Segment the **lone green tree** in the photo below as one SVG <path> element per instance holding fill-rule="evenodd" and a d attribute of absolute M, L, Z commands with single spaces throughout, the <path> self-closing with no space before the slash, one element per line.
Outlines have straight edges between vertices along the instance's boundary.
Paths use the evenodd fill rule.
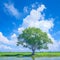
<path fill-rule="evenodd" d="M 48 44 L 53 42 L 51 40 L 50 38 L 49 38 L 46 32 L 41 32 L 43 31 L 38 28 L 32 27 L 28 27 L 30 28 L 25 28 L 27 29 L 23 30 L 22 35 L 21 33 L 18 37 L 18 41 L 17 44 L 19 47 L 19 44 L 24 45 L 22 46 L 27 47 L 32 50 L 32 55 L 36 54 L 35 53 L 35 50 L 38 49 L 48 49 Z"/>

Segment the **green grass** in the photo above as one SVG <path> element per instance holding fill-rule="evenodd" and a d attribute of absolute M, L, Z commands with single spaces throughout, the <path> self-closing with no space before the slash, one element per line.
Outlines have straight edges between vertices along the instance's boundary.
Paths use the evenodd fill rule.
<path fill-rule="evenodd" d="M 56 56 L 60 56 L 60 52 L 42 52 L 34 54 L 38 57 L 41 56 L 42 57 L 46 57 L 44 56 L 48 57 L 46 56 L 51 57 Z"/>
<path fill-rule="evenodd" d="M 22 57 L 27 56 L 31 56 L 31 52 L 0 52 L 0 55 L 1 57 L 6 56 L 17 56 Z M 36 52 L 34 56 L 37 57 L 56 57 L 60 56 L 60 52 Z"/>

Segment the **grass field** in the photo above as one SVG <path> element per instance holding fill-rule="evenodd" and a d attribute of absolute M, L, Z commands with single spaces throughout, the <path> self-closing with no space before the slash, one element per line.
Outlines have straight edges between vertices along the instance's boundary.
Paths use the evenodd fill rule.
<path fill-rule="evenodd" d="M 1 57 L 6 56 L 17 56 L 22 57 L 27 56 L 31 56 L 31 52 L 0 52 L 0 56 L 3 56 Z M 58 56 L 56 57 L 60 56 L 60 52 L 36 52 L 34 56 L 37 57 L 53 57 L 53 56 L 55 57 Z"/>

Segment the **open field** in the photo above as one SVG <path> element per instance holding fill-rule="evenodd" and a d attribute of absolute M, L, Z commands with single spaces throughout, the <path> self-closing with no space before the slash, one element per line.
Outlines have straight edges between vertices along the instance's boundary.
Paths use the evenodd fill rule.
<path fill-rule="evenodd" d="M 31 52 L 0 52 L 0 55 L 1 57 L 6 56 L 13 56 L 22 57 L 27 56 L 31 56 Z M 60 56 L 60 52 L 36 52 L 34 56 L 37 57 L 56 57 Z"/>

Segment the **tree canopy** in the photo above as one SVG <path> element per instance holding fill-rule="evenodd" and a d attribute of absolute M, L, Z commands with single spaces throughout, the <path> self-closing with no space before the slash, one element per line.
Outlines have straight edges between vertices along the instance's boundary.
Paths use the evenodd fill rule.
<path fill-rule="evenodd" d="M 32 27 L 28 27 L 30 28 L 25 28 L 27 29 L 23 30 L 22 35 L 21 33 L 18 37 L 18 40 L 17 45 L 21 44 L 22 45 L 25 47 L 27 47 L 32 50 L 32 54 L 34 55 L 36 49 L 48 49 L 48 44 L 51 43 L 52 43 L 52 41 L 48 36 L 46 32 L 42 32 L 42 30 L 38 28 Z"/>

